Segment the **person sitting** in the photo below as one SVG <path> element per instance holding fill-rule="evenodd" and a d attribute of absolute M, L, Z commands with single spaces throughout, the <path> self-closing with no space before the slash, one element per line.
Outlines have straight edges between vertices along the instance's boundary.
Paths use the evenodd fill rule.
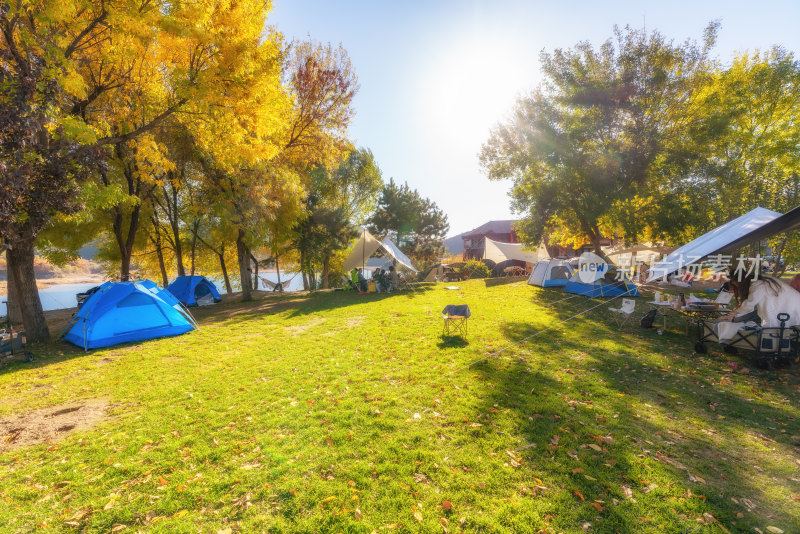
<path fill-rule="evenodd" d="M 362 268 L 357 268 L 357 278 L 359 290 L 359 294 L 363 294 L 367 292 L 368 288 L 368 284 L 366 278 L 364 277 Z"/>
<path fill-rule="evenodd" d="M 780 322 L 777 318 L 779 313 L 785 313 L 789 315 L 789 319 L 784 326 L 791 326 L 800 325 L 800 293 L 783 281 L 770 276 L 760 276 L 757 280 L 752 272 L 740 277 L 732 272 L 730 276 L 730 286 L 733 290 L 738 302 L 737 306 L 727 315 L 720 317 L 720 321 L 732 321 L 738 316 L 756 311 L 762 322 L 764 328 L 780 327 Z"/>
<path fill-rule="evenodd" d="M 376 292 L 380 293 L 381 292 L 386 290 L 385 279 L 382 268 L 377 268 L 373 275 L 373 279 L 375 280 L 376 288 Z"/>
<path fill-rule="evenodd" d="M 359 290 L 358 279 L 358 271 L 355 267 L 349 272 L 349 276 L 347 279 L 348 284 L 352 289 L 357 291 Z"/>

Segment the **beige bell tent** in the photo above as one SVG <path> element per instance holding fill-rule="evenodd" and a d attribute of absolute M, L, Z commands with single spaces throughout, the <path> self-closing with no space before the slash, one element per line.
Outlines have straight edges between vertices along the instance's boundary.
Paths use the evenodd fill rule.
<path fill-rule="evenodd" d="M 355 268 L 365 267 L 367 260 L 379 250 L 380 250 L 386 255 L 392 258 L 400 265 L 414 272 L 418 272 L 409 259 L 387 236 L 382 242 L 378 240 L 365 229 L 364 230 L 348 256 L 344 263 L 344 268 L 345 272 L 349 271 Z"/>
<path fill-rule="evenodd" d="M 449 279 L 455 279 L 458 275 L 454 268 L 447 264 L 441 263 L 433 266 L 423 280 L 425 282 L 434 282 L 443 281 Z"/>

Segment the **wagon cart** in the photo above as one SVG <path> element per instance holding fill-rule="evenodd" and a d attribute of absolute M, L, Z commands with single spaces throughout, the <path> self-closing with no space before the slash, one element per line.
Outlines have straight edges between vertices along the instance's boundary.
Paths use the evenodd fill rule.
<path fill-rule="evenodd" d="M 754 360 L 757 365 L 769 369 L 777 365 L 789 365 L 796 361 L 800 352 L 800 327 L 785 325 L 790 318 L 789 314 L 781 313 L 776 316 L 781 326 L 764 328 L 757 326 L 744 326 L 730 339 L 720 342 L 714 327 L 717 321 L 700 319 L 698 323 L 700 334 L 696 349 L 702 346 L 703 350 L 697 352 L 705 352 L 704 342 L 715 342 L 723 344 L 724 350 L 730 353 L 735 353 L 739 350 L 754 352 Z"/>

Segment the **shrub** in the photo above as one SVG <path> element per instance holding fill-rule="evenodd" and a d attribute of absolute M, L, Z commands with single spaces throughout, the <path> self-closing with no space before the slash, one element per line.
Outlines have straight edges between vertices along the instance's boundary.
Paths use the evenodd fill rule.
<path fill-rule="evenodd" d="M 480 260 L 471 259 L 467 261 L 460 271 L 464 272 L 468 272 L 470 278 L 486 278 L 491 276 L 491 272 L 489 268 L 485 263 Z"/>

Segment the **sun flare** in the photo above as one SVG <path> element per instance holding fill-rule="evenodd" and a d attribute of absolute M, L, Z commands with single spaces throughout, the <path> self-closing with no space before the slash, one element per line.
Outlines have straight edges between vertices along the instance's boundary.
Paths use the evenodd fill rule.
<path fill-rule="evenodd" d="M 427 108 L 427 119 L 434 130 L 452 143 L 468 145 L 472 150 L 487 138 L 490 128 L 504 118 L 512 109 L 517 96 L 532 89 L 535 75 L 534 62 L 524 59 L 511 43 L 501 38 L 472 39 L 461 46 L 453 46 L 440 56 L 429 79 L 429 100 Z"/>

